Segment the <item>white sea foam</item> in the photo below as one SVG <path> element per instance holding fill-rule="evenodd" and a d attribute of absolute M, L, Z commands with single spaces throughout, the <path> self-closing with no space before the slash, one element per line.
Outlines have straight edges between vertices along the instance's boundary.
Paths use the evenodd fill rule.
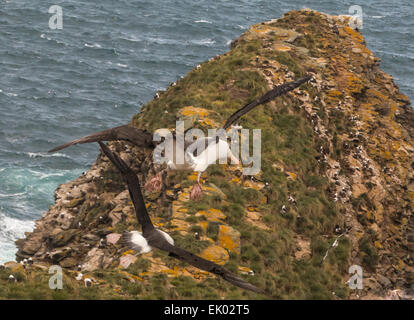
<path fill-rule="evenodd" d="M 12 198 L 21 196 L 26 195 L 26 192 L 20 192 L 22 193 L 18 193 L 8 194 L 0 193 L 0 198 L 5 198 L 12 197 Z"/>
<path fill-rule="evenodd" d="M 199 45 L 212 45 L 216 43 L 216 41 L 212 39 L 202 39 L 200 40 L 195 40 L 191 41 L 191 43 Z"/>
<path fill-rule="evenodd" d="M 42 34 L 39 36 L 43 39 L 46 39 L 50 41 L 51 40 L 53 39 L 47 36 L 45 35 L 47 34 Z"/>
<path fill-rule="evenodd" d="M 121 39 L 133 42 L 138 42 L 143 40 L 141 39 L 140 39 L 132 35 L 129 36 Z"/>
<path fill-rule="evenodd" d="M 213 23 L 207 20 L 197 20 L 193 22 L 198 23 L 205 23 L 209 24 Z"/>
<path fill-rule="evenodd" d="M 146 40 L 153 43 L 162 44 L 178 44 L 179 42 L 177 40 L 161 38 L 149 37 Z"/>
<path fill-rule="evenodd" d="M 14 242 L 18 239 L 24 237 L 24 233 L 32 231 L 34 227 L 34 222 L 29 220 L 22 220 L 15 218 L 8 217 L 4 213 L 0 212 L 0 226 L 1 224 L 0 233 L 0 263 L 3 263 L 7 261 L 14 260 L 15 258 L 16 246 L 15 248 Z"/>
<path fill-rule="evenodd" d="M 381 19 L 385 17 L 386 16 L 372 16 L 372 18 L 377 19 Z"/>
<path fill-rule="evenodd" d="M 0 88 L 0 93 L 4 93 L 6 95 L 10 97 L 14 97 L 18 96 L 18 94 L 9 92 L 5 92 L 1 89 Z"/>
<path fill-rule="evenodd" d="M 128 66 L 129 65 L 118 63 L 117 62 L 117 66 L 124 68 L 127 68 Z"/>
<path fill-rule="evenodd" d="M 46 173 L 40 172 L 30 169 L 27 170 L 32 173 L 35 176 L 40 178 L 40 180 L 42 180 L 51 177 L 58 176 L 60 177 L 65 175 L 66 173 L 67 172 L 55 173 Z"/>
<path fill-rule="evenodd" d="M 101 48 L 102 46 L 100 44 L 96 43 L 92 44 L 86 43 L 84 45 L 85 47 L 94 48 Z"/>
<path fill-rule="evenodd" d="M 40 152 L 38 153 L 28 152 L 24 154 L 26 154 L 31 158 L 39 158 L 37 157 L 43 158 L 56 157 L 71 158 L 65 154 L 61 153 L 55 153 L 51 154 L 41 153 Z"/>

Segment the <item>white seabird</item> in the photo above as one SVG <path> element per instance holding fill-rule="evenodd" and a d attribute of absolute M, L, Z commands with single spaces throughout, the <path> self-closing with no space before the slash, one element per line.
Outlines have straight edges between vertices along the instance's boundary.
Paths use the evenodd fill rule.
<path fill-rule="evenodd" d="M 197 184 L 194 185 L 190 193 L 190 198 L 197 200 L 202 194 L 202 190 L 200 180 L 202 173 L 212 164 L 226 160 L 230 158 L 234 164 L 239 165 L 240 163 L 239 159 L 233 154 L 227 142 L 219 138 L 206 137 L 208 138 L 200 140 L 197 143 L 201 142 L 208 145 L 201 154 L 196 156 L 191 150 L 187 151 L 185 154 L 189 164 L 192 170 L 198 172 L 197 180 Z"/>
<path fill-rule="evenodd" d="M 101 238 L 98 246 L 100 248 L 104 248 L 106 243 L 106 242 L 105 238 Z"/>
<path fill-rule="evenodd" d="M 152 248 L 148 243 L 147 239 L 142 235 L 142 232 L 136 231 L 133 231 L 129 232 L 123 232 L 122 237 L 123 243 L 133 250 L 138 254 L 142 254 L 150 252 Z M 174 241 L 172 237 L 167 233 L 161 230 L 157 229 L 156 229 L 166 241 L 172 245 L 174 245 Z"/>
<path fill-rule="evenodd" d="M 90 278 L 86 278 L 84 281 L 85 285 L 85 287 L 91 287 L 92 285 L 92 280 Z"/>

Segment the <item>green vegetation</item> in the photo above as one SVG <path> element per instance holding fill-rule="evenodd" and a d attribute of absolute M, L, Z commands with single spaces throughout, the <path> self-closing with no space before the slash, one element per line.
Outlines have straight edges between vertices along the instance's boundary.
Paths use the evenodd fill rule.
<path fill-rule="evenodd" d="M 379 257 L 376 250 L 374 245 L 375 235 L 372 231 L 371 233 L 365 235 L 360 239 L 359 244 L 360 254 L 362 258 L 363 267 L 370 272 L 376 271 L 375 270 L 375 268 L 378 263 Z"/>

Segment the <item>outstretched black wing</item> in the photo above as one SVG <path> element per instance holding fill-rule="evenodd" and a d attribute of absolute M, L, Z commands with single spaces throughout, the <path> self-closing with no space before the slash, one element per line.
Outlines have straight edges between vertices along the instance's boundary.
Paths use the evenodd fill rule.
<path fill-rule="evenodd" d="M 57 147 L 48 152 L 55 152 L 66 148 L 73 145 L 80 144 L 103 141 L 126 140 L 139 147 L 153 147 L 153 139 L 152 134 L 145 130 L 139 129 L 129 125 L 125 125 L 113 128 L 92 134 L 75 140 Z"/>
<path fill-rule="evenodd" d="M 221 277 L 225 280 L 239 287 L 258 293 L 262 293 L 264 291 L 245 281 L 221 266 L 191 253 L 185 250 L 170 244 L 164 238 L 154 227 L 147 212 L 141 190 L 138 178 L 134 172 L 126 165 L 124 161 L 115 154 L 103 143 L 99 142 L 102 150 L 114 165 L 118 168 L 128 185 L 128 187 L 132 201 L 135 207 L 137 218 L 143 229 L 143 235 L 147 240 L 150 246 L 154 247 L 167 252 L 173 257 L 180 260 L 188 263 L 198 268 L 215 274 Z"/>
<path fill-rule="evenodd" d="M 135 208 L 137 218 L 142 227 L 143 236 L 145 237 L 149 234 L 155 229 L 153 225 L 146 209 L 144 200 L 142 194 L 139 180 L 137 176 L 132 169 L 127 166 L 124 161 L 115 154 L 111 152 L 107 145 L 99 141 L 102 150 L 105 154 L 110 160 L 118 169 L 121 173 L 124 179 L 128 186 L 129 192 Z"/>
<path fill-rule="evenodd" d="M 229 117 L 223 127 L 225 130 L 237 121 L 242 116 L 250 111 L 257 106 L 269 102 L 277 97 L 287 93 L 288 92 L 293 90 L 311 79 L 310 75 L 305 77 L 298 80 L 280 85 L 269 91 L 254 101 L 249 103 L 238 110 Z"/>
<path fill-rule="evenodd" d="M 147 241 L 150 245 L 164 251 L 169 252 L 170 256 L 182 261 L 186 262 L 193 266 L 217 275 L 221 277 L 225 280 L 241 288 L 252 291 L 257 293 L 264 294 L 263 290 L 247 282 L 226 269 L 219 265 L 211 261 L 202 258 L 192 253 L 178 247 L 172 245 L 162 238 L 155 241 Z"/>

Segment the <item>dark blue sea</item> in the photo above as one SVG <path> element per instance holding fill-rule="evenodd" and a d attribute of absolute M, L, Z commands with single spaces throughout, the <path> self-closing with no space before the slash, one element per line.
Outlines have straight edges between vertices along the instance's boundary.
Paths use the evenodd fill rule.
<path fill-rule="evenodd" d="M 320 1 L 230 0 L 135 0 L 101 1 L 61 0 L 0 0 L 0 263 L 14 259 L 15 250 L 14 241 L 33 228 L 33 221 L 41 216 L 53 202 L 54 191 L 56 187 L 77 177 L 93 163 L 98 153 L 97 145 L 77 146 L 52 155 L 45 152 L 52 147 L 89 133 L 126 123 L 139 111 L 142 105 L 152 98 L 157 90 L 163 89 L 195 67 L 199 63 L 228 50 L 231 41 L 239 36 L 252 24 L 279 17 L 285 12 L 306 7 L 333 14 L 348 14 L 350 5 L 360 5 L 363 10 L 363 33 L 371 50 L 382 59 L 382 69 L 391 74 L 404 93 L 414 99 L 413 69 L 414 51 L 414 6 L 411 0 Z M 63 29 L 50 30 L 48 8 L 57 4 L 63 8 Z"/>

